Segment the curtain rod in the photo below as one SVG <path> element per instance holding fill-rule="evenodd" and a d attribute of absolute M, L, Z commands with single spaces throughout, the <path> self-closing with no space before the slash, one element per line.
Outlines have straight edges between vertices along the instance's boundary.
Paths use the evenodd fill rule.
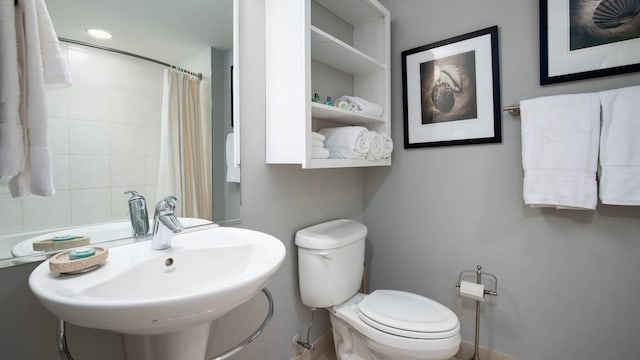
<path fill-rule="evenodd" d="M 151 58 L 136 54 L 116 49 L 93 44 L 86 42 L 59 37 L 58 40 L 63 42 L 90 47 L 106 51 L 114 52 L 120 54 L 129 56 L 148 61 L 171 68 L 172 69 L 188 74 L 196 77 L 200 80 L 202 80 L 202 73 L 197 73 Z"/>

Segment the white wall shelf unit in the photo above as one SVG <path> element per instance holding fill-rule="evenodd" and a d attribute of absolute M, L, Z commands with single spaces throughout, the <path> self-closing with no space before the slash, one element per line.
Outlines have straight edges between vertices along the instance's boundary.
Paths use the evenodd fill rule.
<path fill-rule="evenodd" d="M 326 127 L 353 125 L 363 126 L 370 130 L 390 135 L 390 13 L 376 0 L 265 0 L 266 16 L 266 85 L 267 89 L 266 110 L 266 162 L 272 164 L 299 164 L 304 168 L 328 168 L 382 166 L 390 165 L 390 160 L 312 159 L 311 132 Z M 325 99 L 329 96 L 334 99 L 346 95 L 356 96 L 381 105 L 384 111 L 380 117 L 346 110 L 310 101 L 315 92 Z"/>
<path fill-rule="evenodd" d="M 383 125 L 385 121 L 382 117 L 375 116 L 341 109 L 334 106 L 330 106 L 318 103 L 311 103 L 312 111 L 312 117 L 316 119 L 320 119 L 333 121 L 350 125 L 358 125 L 365 126 L 369 124 L 379 125 Z"/>
<path fill-rule="evenodd" d="M 311 25 L 311 58 L 317 61 L 333 67 L 346 73 L 355 74 L 364 74 L 385 69 L 385 65 L 377 61 L 366 54 L 321 30 Z"/>

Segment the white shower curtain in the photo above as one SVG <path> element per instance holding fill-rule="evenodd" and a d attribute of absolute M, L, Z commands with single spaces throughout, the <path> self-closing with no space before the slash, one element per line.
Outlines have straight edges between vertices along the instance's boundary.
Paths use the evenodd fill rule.
<path fill-rule="evenodd" d="M 206 145 L 210 136 L 203 125 L 210 122 L 210 102 L 208 82 L 170 69 L 165 69 L 164 76 L 161 130 L 159 174 L 157 192 L 157 198 L 161 199 L 169 195 L 174 195 L 179 198 L 178 216 L 199 218 L 213 220 L 211 192 L 212 183 L 211 168 L 207 162 L 207 152 L 211 150 Z"/>

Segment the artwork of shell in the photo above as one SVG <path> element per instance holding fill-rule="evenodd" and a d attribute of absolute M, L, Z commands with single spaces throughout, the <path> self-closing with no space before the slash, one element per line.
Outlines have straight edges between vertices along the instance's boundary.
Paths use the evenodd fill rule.
<path fill-rule="evenodd" d="M 594 12 L 593 19 L 594 24 L 603 29 L 617 28 L 633 21 L 639 21 L 636 18 L 640 12 L 640 0 L 603 0 L 597 7 Z"/>
<path fill-rule="evenodd" d="M 576 50 L 633 39 L 640 38 L 640 0 L 603 0 L 599 1 L 587 0 L 570 0 L 570 50 Z"/>

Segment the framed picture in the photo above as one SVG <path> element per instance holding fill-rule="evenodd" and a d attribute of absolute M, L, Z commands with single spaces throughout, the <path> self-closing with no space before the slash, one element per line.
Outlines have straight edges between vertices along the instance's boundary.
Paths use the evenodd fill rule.
<path fill-rule="evenodd" d="M 404 147 L 411 148 L 501 142 L 501 119 L 499 79 L 498 40 L 498 27 L 494 26 L 402 52 L 402 58 L 404 125 Z"/>
<path fill-rule="evenodd" d="M 640 0 L 540 0 L 540 85 L 592 78 L 640 71 Z"/>

